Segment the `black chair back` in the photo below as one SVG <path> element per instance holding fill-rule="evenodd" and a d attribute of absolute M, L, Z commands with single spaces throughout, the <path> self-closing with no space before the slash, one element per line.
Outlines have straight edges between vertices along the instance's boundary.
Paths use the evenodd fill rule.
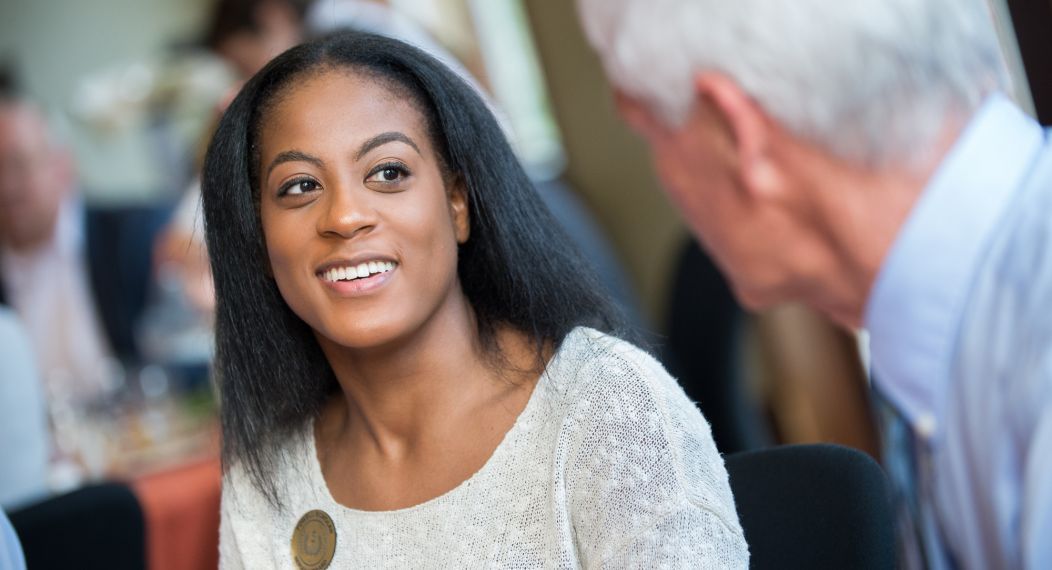
<path fill-rule="evenodd" d="M 888 484 L 882 468 L 870 457 L 856 450 L 841 446 L 820 444 L 786 446 L 729 455 L 725 460 L 739 515 L 751 553 L 751 568 L 866 569 L 892 569 L 896 561 L 893 517 Z"/>
<path fill-rule="evenodd" d="M 141 570 L 146 566 L 144 518 L 140 504 L 128 486 L 115 483 L 104 483 L 90 486 L 11 512 L 9 517 L 23 548 L 27 568 L 34 570 L 65 569 L 82 569 Z"/>

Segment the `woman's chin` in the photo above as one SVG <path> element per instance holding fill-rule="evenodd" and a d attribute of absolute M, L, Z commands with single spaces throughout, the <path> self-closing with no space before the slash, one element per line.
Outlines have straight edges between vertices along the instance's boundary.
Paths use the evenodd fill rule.
<path fill-rule="evenodd" d="M 363 351 L 369 351 L 397 345 L 399 341 L 412 336 L 412 332 L 393 323 L 379 323 L 371 326 L 357 326 L 350 328 L 345 326 L 337 327 L 325 327 L 320 330 L 315 328 L 315 334 L 324 349 L 330 348 L 340 350 Z"/>

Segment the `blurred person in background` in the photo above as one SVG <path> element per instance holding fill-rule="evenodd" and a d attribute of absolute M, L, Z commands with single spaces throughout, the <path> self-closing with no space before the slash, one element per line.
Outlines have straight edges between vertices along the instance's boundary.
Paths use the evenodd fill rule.
<path fill-rule="evenodd" d="M 382 0 L 216 0 L 205 40 L 208 46 L 232 65 L 242 78 L 251 77 L 273 58 L 284 51 L 306 40 L 337 30 L 350 29 L 378 34 L 404 41 L 428 52 L 471 83 L 476 83 L 472 76 L 457 59 L 430 36 L 425 30 Z"/>
<path fill-rule="evenodd" d="M 840 3 L 801 1 L 578 0 L 584 26 L 615 87 L 620 113 L 650 143 L 654 165 L 667 191 L 748 307 L 761 308 L 785 301 L 804 301 L 849 329 L 866 328 L 870 335 L 872 381 L 885 442 L 885 461 L 898 503 L 904 567 L 1052 568 L 1052 318 L 1052 152 L 1047 133 L 1004 95 L 1007 79 L 988 7 L 980 0 L 872 0 Z"/>
<path fill-rule="evenodd" d="M 103 392 L 112 360 L 110 344 L 101 325 L 89 279 L 85 255 L 85 212 L 76 187 L 73 159 L 67 148 L 59 142 L 39 109 L 29 102 L 16 96 L 2 96 L 0 100 L 0 302 L 12 307 L 24 324 L 37 360 L 37 368 L 44 381 L 48 395 L 89 400 Z"/>

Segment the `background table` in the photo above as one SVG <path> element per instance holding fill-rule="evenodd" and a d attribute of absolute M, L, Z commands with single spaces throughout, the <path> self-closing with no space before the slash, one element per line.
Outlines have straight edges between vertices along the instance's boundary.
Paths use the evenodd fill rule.
<path fill-rule="evenodd" d="M 142 506 L 145 520 L 147 561 L 149 570 L 195 570 L 214 569 L 218 567 L 218 551 L 220 510 L 221 471 L 218 457 L 211 457 L 136 478 L 131 485 Z"/>

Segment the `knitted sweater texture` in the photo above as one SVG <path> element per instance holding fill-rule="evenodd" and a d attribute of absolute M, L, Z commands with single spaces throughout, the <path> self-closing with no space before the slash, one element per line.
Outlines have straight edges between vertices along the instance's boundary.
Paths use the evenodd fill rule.
<path fill-rule="evenodd" d="M 748 568 L 748 551 L 737 515 L 724 464 L 714 445 L 707 422 L 679 386 L 653 358 L 628 343 L 584 327 L 570 333 L 538 381 L 526 407 L 484 466 L 467 480 L 445 494 L 409 508 L 378 512 L 350 509 L 333 501 L 318 464 L 311 421 L 289 445 L 286 462 L 275 475 L 285 503 L 283 511 L 270 506 L 235 464 L 224 477 L 220 552 L 222 568 L 295 568 L 290 545 L 296 522 L 305 512 L 319 508 L 331 516 L 337 531 L 336 553 L 329 568 Z"/>

